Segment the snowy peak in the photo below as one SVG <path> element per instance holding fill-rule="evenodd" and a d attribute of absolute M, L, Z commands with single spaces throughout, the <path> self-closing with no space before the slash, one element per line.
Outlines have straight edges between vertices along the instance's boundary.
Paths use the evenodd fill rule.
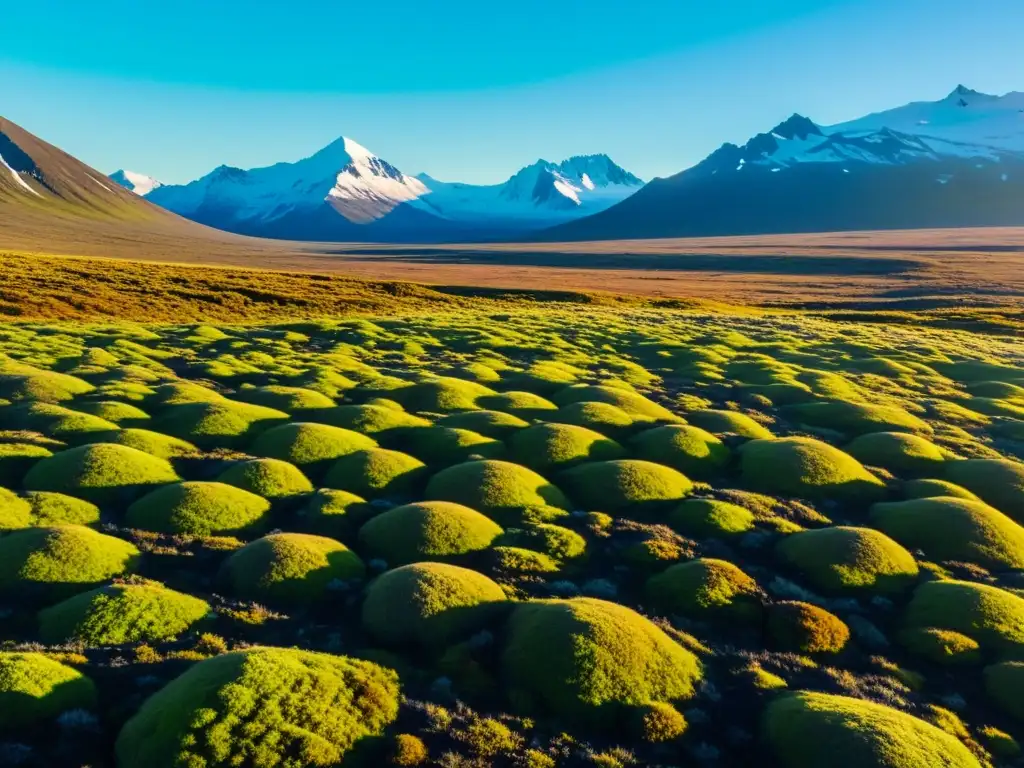
<path fill-rule="evenodd" d="M 611 196 L 622 198 L 644 185 L 640 179 L 614 163 L 606 154 L 573 156 L 559 163 L 553 163 L 542 159 L 521 170 L 502 185 L 500 196 L 508 201 L 528 201 L 537 206 L 546 206 L 558 209 L 569 209 L 583 205 L 585 197 L 604 197 Z"/>
<path fill-rule="evenodd" d="M 149 176 L 131 171 L 122 169 L 109 175 L 110 179 L 138 195 L 144 197 L 151 193 L 155 189 L 164 186 L 161 182 Z"/>
<path fill-rule="evenodd" d="M 780 139 L 791 140 L 795 139 L 804 140 L 814 136 L 823 136 L 820 127 L 808 118 L 795 113 L 786 120 L 775 127 L 771 132 L 775 137 Z"/>

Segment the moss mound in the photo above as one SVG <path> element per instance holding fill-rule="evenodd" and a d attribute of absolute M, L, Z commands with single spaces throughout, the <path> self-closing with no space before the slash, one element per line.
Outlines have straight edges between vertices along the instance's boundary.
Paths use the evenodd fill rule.
<path fill-rule="evenodd" d="M 147 422 L 150 418 L 149 414 L 136 406 L 118 401 L 101 400 L 103 401 L 86 401 L 76 404 L 76 409 L 116 424 L 138 424 Z"/>
<path fill-rule="evenodd" d="M 155 532 L 201 536 L 245 534 L 260 530 L 271 505 L 266 499 L 234 486 L 218 482 L 187 481 L 162 487 L 141 498 L 128 508 L 125 521 L 131 527 Z"/>
<path fill-rule="evenodd" d="M 93 434 L 115 430 L 119 428 L 117 424 L 98 417 L 58 405 L 32 402 L 7 407 L 0 411 L 0 425 L 10 429 L 32 431 L 44 434 L 51 438 L 77 444 L 87 442 Z"/>
<path fill-rule="evenodd" d="M 945 478 L 972 492 L 992 506 L 1015 519 L 1019 523 L 1024 524 L 1024 463 L 1001 459 L 970 459 L 950 462 L 946 465 Z"/>
<path fill-rule="evenodd" d="M 804 531 L 789 535 L 778 545 L 777 552 L 781 560 L 802 573 L 817 589 L 833 592 L 848 590 L 862 590 L 890 593 L 900 592 L 913 584 L 918 575 L 918 567 L 912 554 L 884 534 L 872 529 L 840 526 Z"/>
<path fill-rule="evenodd" d="M 349 541 L 360 527 L 367 520 L 374 515 L 373 507 L 363 498 L 347 491 L 332 489 L 320 489 L 311 495 L 307 504 L 298 514 L 312 532 L 343 541 Z"/>
<path fill-rule="evenodd" d="M 120 768 L 234 765 L 254 764 L 273 766 L 301 765 L 316 768 L 338 765 L 359 740 L 380 734 L 397 716 L 399 689 L 395 672 L 366 661 L 293 649 L 252 648 L 217 656 L 198 663 L 149 698 L 134 717 L 125 724 L 116 742 L 117 763 Z"/>
<path fill-rule="evenodd" d="M 621 445 L 599 433 L 580 426 L 555 423 L 541 423 L 517 432 L 509 440 L 510 457 L 517 462 L 538 471 L 566 467 L 586 461 L 603 461 L 624 457 L 625 451 Z"/>
<path fill-rule="evenodd" d="M 57 492 L 82 498 L 101 506 L 129 499 L 154 486 L 177 481 L 179 476 L 167 461 L 132 448 L 115 444 L 97 443 L 64 450 L 35 464 L 25 477 L 24 486 L 27 490 Z"/>
<path fill-rule="evenodd" d="M 782 695 L 767 706 L 762 719 L 763 736 L 785 768 L 817 768 L 825 764 L 838 768 L 916 768 L 923 766 L 950 768 L 981 768 L 981 764 L 959 740 L 927 722 L 887 706 L 857 699 L 814 692 L 800 692 Z"/>
<path fill-rule="evenodd" d="M 94 387 L 87 382 L 74 376 L 36 368 L 5 358 L 0 358 L 0 398 L 15 401 L 28 401 L 54 403 L 70 400 L 77 396 L 93 391 Z"/>
<path fill-rule="evenodd" d="M 676 643 L 650 621 L 625 606 L 592 598 L 579 599 L 534 601 L 519 604 L 508 621 L 507 642 L 501 659 L 507 683 L 535 706 L 570 721 L 591 724 L 615 722 L 622 708 L 691 698 L 703 672 L 697 657 Z"/>
<path fill-rule="evenodd" d="M 613 437 L 619 437 L 624 435 L 634 427 L 634 419 L 629 413 L 618 407 L 609 403 L 589 401 L 583 401 L 569 404 L 559 408 L 557 412 L 547 416 L 548 421 L 570 424 L 583 427 Z"/>
<path fill-rule="evenodd" d="M 63 525 L 59 526 L 28 528 L 12 532 L 0 539 L 0 592 L 22 596 L 29 592 L 30 597 L 37 595 L 46 600 L 59 599 L 92 587 L 111 578 L 135 570 L 140 553 L 134 545 L 120 539 L 102 534 L 81 526 Z"/>
<path fill-rule="evenodd" d="M 285 461 L 303 468 L 310 468 L 315 471 L 322 468 L 331 461 L 354 452 L 377 447 L 375 440 L 361 433 L 324 424 L 304 422 L 297 422 L 272 427 L 258 436 L 249 449 L 253 455 Z"/>
<path fill-rule="evenodd" d="M 549 556 L 531 549 L 509 546 L 495 546 L 491 550 L 495 570 L 511 573 L 556 573 L 560 567 L 559 563 Z"/>
<path fill-rule="evenodd" d="M 307 477 L 294 464 L 277 459 L 264 458 L 237 462 L 220 475 L 218 481 L 250 492 L 268 499 L 281 499 L 312 492 L 313 486 Z"/>
<path fill-rule="evenodd" d="M 597 402 L 613 405 L 628 414 L 636 421 L 657 422 L 678 422 L 682 420 L 670 411 L 640 394 L 630 390 L 606 385 L 574 385 L 557 392 L 552 399 L 559 407 L 581 402 Z"/>
<path fill-rule="evenodd" d="M 946 459 L 946 454 L 935 444 L 917 435 L 899 432 L 879 432 L 860 436 L 846 446 L 845 451 L 861 462 L 872 466 L 881 467 L 898 474 L 920 474 L 940 470 L 940 466 Z"/>
<path fill-rule="evenodd" d="M 59 493 L 30 491 L 25 493 L 24 499 L 30 506 L 33 526 L 49 526 L 67 524 L 89 526 L 97 524 L 100 520 L 100 509 L 96 505 L 74 497 Z"/>
<path fill-rule="evenodd" d="M 524 508 L 550 506 L 566 509 L 569 505 L 561 491 L 541 476 L 526 467 L 505 461 L 488 460 L 467 462 L 444 470 L 436 474 L 427 485 L 426 494 L 427 499 L 455 502 L 488 514 Z"/>
<path fill-rule="evenodd" d="M 25 443 L 0 443 L 0 486 L 14 487 L 20 485 L 24 476 L 35 463 L 52 455 L 52 451 L 45 447 L 40 445 Z"/>
<path fill-rule="evenodd" d="M 534 550 L 558 561 L 570 560 L 584 555 L 586 550 L 586 540 L 575 531 L 558 525 L 547 523 L 535 523 L 523 529 L 512 529 L 500 540 L 503 545 Z"/>
<path fill-rule="evenodd" d="M 467 380 L 449 377 L 439 377 L 391 391 L 390 396 L 408 410 L 416 412 L 443 413 L 471 410 L 477 408 L 480 398 L 495 395 L 495 391 L 481 384 Z"/>
<path fill-rule="evenodd" d="M 907 481 L 903 486 L 903 494 L 908 499 L 918 499 L 940 497 L 949 497 L 980 501 L 976 495 L 964 488 L 948 481 L 935 479 L 919 479 Z"/>
<path fill-rule="evenodd" d="M 12 491 L 0 487 L 0 531 L 21 529 L 26 528 L 33 524 L 33 519 L 31 505 Z"/>
<path fill-rule="evenodd" d="M 638 458 L 667 465 L 689 476 L 703 478 L 711 476 L 722 469 L 729 461 L 731 453 L 726 445 L 712 434 L 698 427 L 683 425 L 667 425 L 642 432 L 634 437 L 631 442 Z"/>
<path fill-rule="evenodd" d="M 856 435 L 879 432 L 908 432 L 931 433 L 932 429 L 928 423 L 896 406 L 892 406 L 850 402 L 841 400 L 833 400 L 808 403 L 786 407 L 786 412 L 788 416 L 805 424 L 818 427 L 822 427 L 847 434 Z"/>
<path fill-rule="evenodd" d="M 490 459 L 503 458 L 506 452 L 505 444 L 498 440 L 465 429 L 440 426 L 433 426 L 408 431 L 403 447 L 412 455 L 432 466 L 448 466 L 474 458 L 486 458 Z"/>
<path fill-rule="evenodd" d="M 368 587 L 362 611 L 362 621 L 366 630 L 383 642 L 396 645 L 421 644 L 440 647 L 459 637 L 467 635 L 483 627 L 505 608 L 506 596 L 500 586 L 482 574 L 472 570 L 442 563 L 418 563 L 404 566 L 385 572 Z"/>
<path fill-rule="evenodd" d="M 115 584 L 77 595 L 40 612 L 39 617 L 40 636 L 43 642 L 50 644 L 78 641 L 90 646 L 111 645 L 139 642 L 160 642 L 174 639 L 205 618 L 210 611 L 210 606 L 204 600 L 172 590 L 158 584 Z"/>
<path fill-rule="evenodd" d="M 493 410 L 477 410 L 451 414 L 443 417 L 436 422 L 438 426 L 467 430 L 489 437 L 497 439 L 503 439 L 519 430 L 529 426 L 529 422 L 511 414 Z"/>
<path fill-rule="evenodd" d="M 646 593 L 652 604 L 669 613 L 676 613 L 695 618 L 755 621 L 762 615 L 761 593 L 756 582 L 735 565 L 727 561 L 709 558 L 701 558 L 683 563 L 679 563 L 652 577 L 647 582 Z"/>
<path fill-rule="evenodd" d="M 1024 700 L 1021 696 L 1021 692 L 1024 688 L 1024 662 L 1016 661 L 1009 661 L 990 665 L 984 669 L 984 682 L 986 691 L 993 701 L 1007 713 L 1020 720 L 1024 720 Z"/>
<path fill-rule="evenodd" d="M 222 569 L 222 578 L 229 586 L 232 594 L 245 599 L 270 601 L 282 605 L 311 603 L 323 599 L 334 584 L 361 579 L 366 571 L 358 556 L 338 541 L 320 536 L 292 533 L 280 533 L 266 536 L 250 543 L 234 553 L 226 560 Z"/>
<path fill-rule="evenodd" d="M 617 460 L 587 463 L 568 470 L 560 474 L 559 479 L 569 495 L 578 505 L 587 509 L 615 513 L 637 510 L 649 506 L 659 506 L 680 500 L 691 492 L 693 484 L 687 477 L 675 470 L 660 464 L 636 459 Z"/>
<path fill-rule="evenodd" d="M 113 431 L 97 433 L 89 438 L 98 443 L 107 443 L 126 446 L 163 459 L 169 459 L 198 454 L 198 448 L 187 441 L 157 432 L 144 429 L 132 428 L 127 428 Z"/>
<path fill-rule="evenodd" d="M 378 448 L 357 451 L 341 458 L 332 464 L 325 476 L 324 484 L 329 487 L 345 490 L 367 498 L 408 496 L 419 486 L 426 474 L 425 464 L 414 457 L 401 452 Z"/>
<path fill-rule="evenodd" d="M 339 427 L 377 437 L 384 435 L 394 430 L 431 426 L 431 421 L 409 414 L 399 409 L 370 404 L 337 406 L 333 408 L 311 411 L 303 415 L 307 420 Z"/>
<path fill-rule="evenodd" d="M 750 439 L 766 440 L 772 438 L 773 434 L 766 428 L 746 414 L 733 411 L 711 410 L 701 410 L 687 414 L 688 420 L 693 424 L 715 434 L 733 434 Z"/>
<path fill-rule="evenodd" d="M 981 660 L 980 646 L 978 642 L 967 636 L 958 632 L 930 627 L 914 627 L 903 630 L 899 635 L 900 642 L 910 652 L 923 657 L 935 663 L 946 665 L 975 664 Z"/>
<path fill-rule="evenodd" d="M 289 413 L 302 410 L 334 407 L 334 402 L 331 398 L 320 392 L 306 388 L 274 385 L 270 385 L 249 389 L 242 389 L 234 396 L 240 401 Z"/>
<path fill-rule="evenodd" d="M 489 518 L 470 508 L 452 502 L 434 501 L 416 503 L 390 509 L 370 520 L 359 530 L 359 541 L 369 556 L 382 559 L 391 566 L 431 560 L 441 560 L 488 548 L 496 538 L 502 534 L 502 529 Z"/>
<path fill-rule="evenodd" d="M 960 581 L 935 581 L 925 583 L 918 587 L 906 611 L 906 626 L 912 628 L 930 627 L 958 632 L 975 640 L 985 649 L 1018 651 L 1024 648 L 1024 598 L 993 586 Z"/>
<path fill-rule="evenodd" d="M 968 561 L 987 567 L 1004 568 L 1024 568 L 1024 529 L 1002 513 L 980 501 L 943 497 L 936 497 L 898 502 L 876 504 L 871 509 L 872 523 L 905 546 L 923 550 L 928 557 L 935 560 Z"/>
<path fill-rule="evenodd" d="M 826 443 L 809 438 L 794 437 L 769 440 L 754 440 L 740 447 L 742 477 L 754 489 L 765 493 L 813 499 L 835 499 L 849 501 L 860 501 L 878 499 L 884 491 L 884 484 L 861 465 L 857 460 L 840 450 Z"/>
<path fill-rule="evenodd" d="M 844 622 L 831 613 L 817 606 L 797 601 L 783 601 L 772 604 L 768 609 L 766 629 L 771 640 L 779 647 L 785 650 L 804 654 L 825 653 L 837 653 L 843 650 L 850 637 L 850 630 Z"/>
<path fill-rule="evenodd" d="M 242 446 L 255 435 L 269 427 L 288 420 L 288 415 L 282 411 L 257 405 L 224 399 L 211 402 L 198 402 L 176 405 L 166 408 L 154 422 L 156 430 L 190 442 L 202 448 L 236 448 Z"/>
<path fill-rule="evenodd" d="M 64 711 L 75 709 L 92 710 L 96 703 L 96 690 L 91 680 L 76 670 L 39 653 L 0 652 L 0 729 L 8 731 L 54 719 Z"/>
<path fill-rule="evenodd" d="M 728 502 L 712 499 L 689 499 L 684 501 L 667 516 L 666 523 L 682 535 L 700 538 L 718 536 L 732 536 L 744 533 L 753 529 L 755 518 L 749 510 Z"/>

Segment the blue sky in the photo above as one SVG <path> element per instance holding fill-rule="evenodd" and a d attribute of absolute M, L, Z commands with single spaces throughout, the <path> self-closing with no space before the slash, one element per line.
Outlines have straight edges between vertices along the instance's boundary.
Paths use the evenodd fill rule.
<path fill-rule="evenodd" d="M 540 156 L 557 161 L 572 154 L 603 152 L 644 179 L 678 172 L 726 141 L 743 141 L 798 111 L 825 125 L 913 100 L 941 98 L 959 82 L 990 93 L 1024 89 L 1024 2 L 1017 0 L 776 0 L 519 0 L 514 3 L 444 0 L 355 5 L 343 0 L 178 0 L 174 4 L 116 0 L 37 0 L 4 10 L 5 37 L 0 52 L 0 113 L 107 173 L 122 166 L 172 182 L 189 181 L 221 163 L 248 167 L 304 157 L 344 133 L 409 173 L 425 171 L 440 179 L 496 183 Z"/>

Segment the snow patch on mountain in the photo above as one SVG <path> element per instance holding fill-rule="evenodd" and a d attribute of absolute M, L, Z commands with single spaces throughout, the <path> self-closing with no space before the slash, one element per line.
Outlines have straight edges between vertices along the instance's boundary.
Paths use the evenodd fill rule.
<path fill-rule="evenodd" d="M 109 175 L 110 179 L 140 196 L 144 197 L 148 195 L 155 189 L 165 185 L 161 182 L 147 175 L 135 172 L 129 170 L 121 169 Z"/>
<path fill-rule="evenodd" d="M 12 176 L 16 183 L 31 193 L 39 197 L 43 197 L 36 190 L 32 188 L 12 166 L 0 155 L 0 163 Z"/>

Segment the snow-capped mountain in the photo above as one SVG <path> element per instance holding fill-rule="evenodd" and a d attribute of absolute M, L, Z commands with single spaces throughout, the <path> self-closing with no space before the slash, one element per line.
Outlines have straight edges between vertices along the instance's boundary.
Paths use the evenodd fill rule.
<path fill-rule="evenodd" d="M 292 239 L 341 240 L 405 240 L 497 236 L 527 229 L 538 229 L 605 209 L 642 187 L 642 182 L 603 155 L 574 157 L 558 164 L 541 160 L 498 185 L 474 185 L 441 182 L 424 175 L 410 177 L 349 138 L 341 138 L 309 157 L 299 161 L 248 170 L 222 166 L 190 184 L 157 186 L 146 194 L 147 199 L 181 215 L 208 225 L 239 233 Z"/>
<path fill-rule="evenodd" d="M 556 227 L 543 234 L 554 239 L 602 239 L 956 226 L 1024 225 L 1024 114 L 1017 109 L 1024 95 L 988 96 L 960 87 L 942 101 L 910 105 L 837 126 L 823 127 L 798 114 L 740 146 L 727 143 L 693 167 L 671 177 L 654 180 L 636 194 L 601 213 Z M 964 111 L 976 108 L 971 117 L 964 117 Z"/>
<path fill-rule="evenodd" d="M 159 181 L 150 176 L 123 169 L 121 169 L 109 175 L 110 179 L 140 196 L 144 197 L 148 195 L 155 189 L 164 185 Z"/>

